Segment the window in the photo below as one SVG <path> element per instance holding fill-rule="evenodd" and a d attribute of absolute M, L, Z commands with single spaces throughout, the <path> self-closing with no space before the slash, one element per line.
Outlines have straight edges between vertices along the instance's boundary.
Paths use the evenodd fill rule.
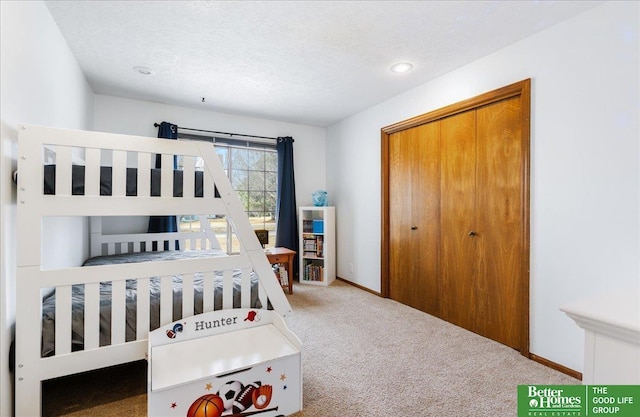
<path fill-rule="evenodd" d="M 276 207 L 277 179 L 277 155 L 275 143 L 254 142 L 234 139 L 210 138 L 194 135 L 180 134 L 179 139 L 211 140 L 222 163 L 223 167 L 247 214 L 254 230 L 267 230 L 269 235 L 269 242 L 266 247 L 275 247 L 276 221 L 275 223 Z M 219 216 L 210 216 L 208 221 L 218 240 L 222 249 L 229 253 L 238 253 L 240 249 L 239 241 L 226 218 Z M 188 215 L 179 216 L 179 227 L 181 231 L 200 231 L 199 219 Z M 178 159 L 178 168 L 182 169 L 182 161 Z"/>

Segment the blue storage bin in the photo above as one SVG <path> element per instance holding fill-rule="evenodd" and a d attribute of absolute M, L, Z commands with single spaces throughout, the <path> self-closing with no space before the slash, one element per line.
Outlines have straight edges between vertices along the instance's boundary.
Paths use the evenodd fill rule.
<path fill-rule="evenodd" d="M 324 233 L 324 224 L 323 220 L 313 220 L 313 233 Z"/>

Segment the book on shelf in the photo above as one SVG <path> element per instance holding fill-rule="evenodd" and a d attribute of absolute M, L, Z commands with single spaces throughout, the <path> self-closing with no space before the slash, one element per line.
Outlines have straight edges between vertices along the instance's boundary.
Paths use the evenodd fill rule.
<path fill-rule="evenodd" d="M 323 236 L 316 236 L 316 256 L 319 257 L 323 257 L 323 246 L 324 240 Z"/>
<path fill-rule="evenodd" d="M 306 265 L 305 265 L 303 277 L 304 281 L 311 281 L 320 282 L 324 281 L 324 266 L 311 263 Z"/>
<path fill-rule="evenodd" d="M 288 273 L 284 266 L 280 266 L 279 268 L 280 282 L 282 286 L 288 286 L 289 281 L 288 278 Z"/>
<path fill-rule="evenodd" d="M 303 233 L 313 233 L 313 220 L 303 220 Z"/>
<path fill-rule="evenodd" d="M 305 251 L 315 251 L 316 249 L 316 239 L 312 237 L 305 237 L 303 243 L 303 247 Z"/>
<path fill-rule="evenodd" d="M 302 224 L 303 228 L 302 232 L 305 233 L 324 234 L 324 220 L 318 219 L 304 219 Z"/>
<path fill-rule="evenodd" d="M 286 269 L 283 265 L 277 264 L 272 267 L 272 268 L 276 277 L 276 278 L 280 283 L 281 286 L 286 287 L 288 286 L 288 274 Z"/>
<path fill-rule="evenodd" d="M 323 257 L 324 253 L 324 238 L 321 234 L 316 236 L 305 236 L 303 240 L 303 256 L 316 257 Z"/>

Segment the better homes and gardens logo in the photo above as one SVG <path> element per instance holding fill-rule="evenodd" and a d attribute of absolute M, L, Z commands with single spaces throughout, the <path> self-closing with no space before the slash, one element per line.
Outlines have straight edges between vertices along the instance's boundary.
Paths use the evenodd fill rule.
<path fill-rule="evenodd" d="M 528 385 L 528 386 L 518 386 L 518 416 L 582 416 L 586 416 L 583 414 L 584 406 L 584 386 L 550 386 Z M 526 404 L 526 410 L 521 409 L 524 401 Z M 522 411 L 526 411 L 526 414 L 522 414 Z"/>
<path fill-rule="evenodd" d="M 576 417 L 599 416 L 634 417 L 640 416 L 640 385 L 612 385 L 608 386 L 572 385 L 519 385 L 518 390 L 518 417 Z"/>

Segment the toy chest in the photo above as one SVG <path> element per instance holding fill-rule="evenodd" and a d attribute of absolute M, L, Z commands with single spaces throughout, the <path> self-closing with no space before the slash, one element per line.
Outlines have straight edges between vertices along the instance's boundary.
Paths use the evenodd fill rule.
<path fill-rule="evenodd" d="M 148 416 L 174 416 L 187 417 L 256 416 L 273 417 L 290 415 L 302 409 L 302 387 L 301 342 L 288 328 L 279 314 L 272 310 L 230 309 L 196 315 L 170 324 L 150 332 L 148 358 Z"/>

